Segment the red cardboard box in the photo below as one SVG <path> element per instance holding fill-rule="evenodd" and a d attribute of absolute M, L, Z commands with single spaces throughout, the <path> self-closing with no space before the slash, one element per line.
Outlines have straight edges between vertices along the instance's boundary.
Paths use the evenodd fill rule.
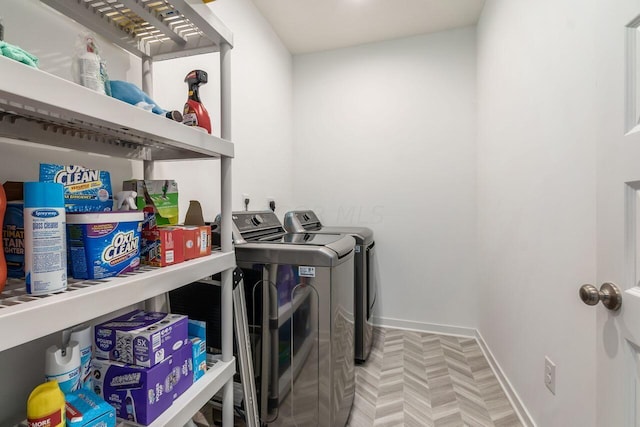
<path fill-rule="evenodd" d="M 179 263 L 185 260 L 184 246 L 185 232 L 181 227 L 169 226 L 162 226 L 149 230 L 143 230 L 142 237 L 141 262 L 144 264 L 162 267 Z"/>
<path fill-rule="evenodd" d="M 203 226 L 180 226 L 184 231 L 184 254 L 185 260 L 187 260 L 209 255 L 211 254 L 211 228 L 208 224 Z"/>

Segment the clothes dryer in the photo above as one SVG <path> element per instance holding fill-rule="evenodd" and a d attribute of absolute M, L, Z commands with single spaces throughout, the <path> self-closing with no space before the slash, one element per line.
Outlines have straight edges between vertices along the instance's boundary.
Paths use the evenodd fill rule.
<path fill-rule="evenodd" d="M 377 297 L 377 287 L 373 267 L 373 262 L 375 255 L 375 244 L 373 231 L 367 227 L 349 226 L 329 226 L 323 225 L 316 214 L 312 210 L 288 211 L 284 218 L 284 227 L 287 232 L 317 234 L 348 234 L 356 239 L 355 254 L 354 298 L 355 304 L 355 360 L 360 363 L 365 362 L 371 350 L 373 334 L 373 313 Z"/>

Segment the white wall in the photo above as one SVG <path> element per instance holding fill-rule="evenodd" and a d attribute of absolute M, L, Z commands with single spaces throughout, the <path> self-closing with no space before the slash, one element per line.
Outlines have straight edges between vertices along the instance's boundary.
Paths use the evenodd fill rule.
<path fill-rule="evenodd" d="M 476 210 L 475 187 L 476 165 L 475 131 L 476 121 L 475 28 L 464 28 L 445 32 L 376 43 L 319 53 L 294 56 L 294 193 L 296 204 L 290 208 L 312 207 L 326 225 L 366 225 L 375 231 L 381 283 L 377 315 L 385 322 L 395 319 L 470 327 L 475 327 L 477 302 L 476 261 Z"/>
<path fill-rule="evenodd" d="M 595 310 L 582 304 L 577 293 L 579 286 L 594 280 L 596 271 L 595 228 L 595 86 L 593 32 L 595 16 L 592 2 L 573 0 L 487 0 L 478 28 L 478 218 L 480 279 L 479 328 L 493 353 L 539 426 L 595 426 Z M 545 354 L 557 364 L 556 396 L 546 390 L 543 380 Z"/>
<path fill-rule="evenodd" d="M 292 80 L 291 57 L 268 25 L 249 0 L 218 0 L 213 6 L 215 12 L 235 34 L 235 46 L 232 52 L 232 81 L 233 135 L 237 159 L 233 161 L 234 189 L 239 196 L 233 198 L 234 208 L 240 208 L 240 192 L 248 192 L 254 200 L 252 207 L 267 208 L 266 196 L 273 196 L 281 205 L 290 203 L 292 191 L 290 180 L 292 151 Z M 0 14 L 4 21 L 6 41 L 18 45 L 40 57 L 40 68 L 70 80 L 70 58 L 77 35 L 83 28 L 45 6 L 37 0 L 0 0 Z M 19 141 L 11 141 L 0 138 L 0 183 L 9 180 L 38 180 L 38 163 L 44 161 L 81 164 L 110 171 L 114 188 L 120 188 L 123 179 L 142 178 L 141 162 L 130 161 L 61 150 L 49 150 Z M 0 374 L 4 383 L 0 393 L 0 426 L 15 421 L 12 416 L 23 412 L 28 394 L 32 388 L 43 380 L 44 348 L 60 339 L 55 335 L 0 353 Z M 219 116 L 218 55 L 208 55 L 183 61 L 171 61 L 156 64 L 155 100 L 166 108 L 181 110 L 186 98 L 186 84 L 182 81 L 190 69 L 200 67 L 210 72 L 210 81 L 202 93 L 203 101 L 214 117 Z M 160 165 L 155 171 L 157 178 L 176 178 L 179 183 L 182 218 L 190 198 L 197 198 L 203 203 L 206 219 L 212 219 L 219 211 L 219 160 L 201 162 L 184 162 Z M 111 79 L 124 79 L 140 85 L 140 60 L 101 40 L 101 45 Z M 215 119 L 214 125 L 219 135 L 219 120 Z M 46 319 L 34 319 L 34 323 Z"/>
<path fill-rule="evenodd" d="M 250 0 L 219 0 L 211 5 L 213 12 L 234 32 L 234 47 L 231 53 L 232 83 L 232 131 L 236 157 L 233 162 L 233 210 L 245 209 L 241 202 L 241 193 L 248 193 L 251 199 L 250 209 L 268 209 L 267 197 L 275 197 L 278 213 L 284 212 L 279 208 L 292 202 L 292 62 L 291 56 L 269 25 Z M 212 118 L 215 135 L 220 135 L 219 106 L 219 60 L 218 53 L 183 59 L 154 63 L 154 98 L 163 108 L 181 110 L 187 98 L 187 88 L 184 78 L 189 71 L 200 68 L 209 73 L 209 83 L 201 87 L 201 98 Z M 190 162 L 163 163 L 154 169 L 156 179 L 174 178 L 179 180 L 179 190 L 181 194 L 180 213 L 184 213 L 190 199 L 198 199 L 202 202 L 205 219 L 213 219 L 219 212 L 219 193 L 216 188 L 219 177 L 219 161 L 214 160 Z M 214 196 L 203 200 L 203 190 L 211 183 Z"/>

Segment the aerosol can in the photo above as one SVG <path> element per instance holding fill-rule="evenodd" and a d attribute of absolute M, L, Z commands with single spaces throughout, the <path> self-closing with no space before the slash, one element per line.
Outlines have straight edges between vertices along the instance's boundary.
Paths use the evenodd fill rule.
<path fill-rule="evenodd" d="M 208 77 L 206 72 L 202 70 L 195 70 L 188 73 L 184 80 L 188 85 L 189 90 L 188 95 L 188 99 L 184 106 L 183 120 L 183 124 L 200 127 L 206 129 L 209 134 L 211 134 L 211 124 L 209 115 L 206 109 L 202 103 L 199 96 L 199 88 L 202 84 L 206 84 L 208 80 Z"/>

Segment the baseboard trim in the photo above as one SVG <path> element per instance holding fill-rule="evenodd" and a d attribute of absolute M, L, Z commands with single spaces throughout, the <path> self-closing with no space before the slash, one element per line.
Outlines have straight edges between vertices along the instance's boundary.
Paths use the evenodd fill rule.
<path fill-rule="evenodd" d="M 506 394 L 523 426 L 528 427 L 538 427 L 528 411 L 514 388 L 510 382 L 489 348 L 479 330 L 475 330 L 475 337 L 481 349 L 491 368 Z"/>
<path fill-rule="evenodd" d="M 448 325 L 435 324 L 412 321 L 380 317 L 374 317 L 373 320 L 374 325 L 379 326 L 397 329 L 410 330 L 431 333 L 464 337 L 476 338 L 476 330 L 472 328 L 461 327 Z"/>
<path fill-rule="evenodd" d="M 455 336 L 476 339 L 493 372 L 507 396 L 523 426 L 528 427 L 538 427 L 533 419 L 492 353 L 479 330 L 472 328 L 419 322 L 381 317 L 374 317 L 373 322 L 376 326 L 397 329 L 409 330 Z"/>

